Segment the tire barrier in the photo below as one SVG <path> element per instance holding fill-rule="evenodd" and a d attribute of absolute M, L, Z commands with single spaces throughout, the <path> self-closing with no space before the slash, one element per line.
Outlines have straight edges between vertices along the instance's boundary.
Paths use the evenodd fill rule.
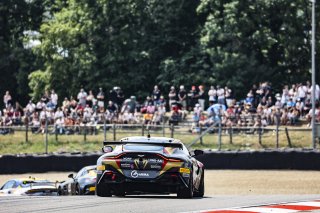
<path fill-rule="evenodd" d="M 320 152 L 311 150 L 301 151 L 291 150 L 289 151 L 244 151 L 208 152 L 203 155 L 197 157 L 197 159 L 203 163 L 207 169 L 228 169 L 251 170 L 251 169 L 258 170 L 277 170 L 281 169 L 286 170 L 320 170 Z"/>
<path fill-rule="evenodd" d="M 248 170 L 253 169 L 257 170 L 261 169 L 268 170 L 282 169 L 291 170 L 320 170 L 320 152 L 314 151 L 294 151 L 232 151 L 210 152 L 205 152 L 205 154 L 197 156 L 197 159 L 201 161 L 205 166 L 206 169 L 237 169 Z M 6 155 L 0 156 L 0 174 L 39 173 L 53 171 L 77 171 L 83 167 L 86 166 L 95 164 L 98 158 L 102 153 L 70 153 L 68 154 L 34 155 Z"/>

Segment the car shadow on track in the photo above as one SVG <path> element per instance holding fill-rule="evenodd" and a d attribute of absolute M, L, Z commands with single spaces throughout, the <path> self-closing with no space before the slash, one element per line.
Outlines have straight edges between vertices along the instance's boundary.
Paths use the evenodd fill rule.
<path fill-rule="evenodd" d="M 154 199 L 172 199 L 187 200 L 191 200 L 187 198 L 178 198 L 177 196 L 171 195 L 127 195 L 122 198 L 132 198 L 137 199 L 137 198 Z M 212 198 L 208 196 L 203 196 L 205 197 L 196 197 L 190 198 L 196 200 L 201 199 Z M 116 196 L 114 197 L 120 198 L 122 197 L 118 197 Z"/>

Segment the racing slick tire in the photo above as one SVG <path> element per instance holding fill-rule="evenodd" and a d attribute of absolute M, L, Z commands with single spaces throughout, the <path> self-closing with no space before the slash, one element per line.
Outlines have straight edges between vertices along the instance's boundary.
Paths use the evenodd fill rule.
<path fill-rule="evenodd" d="M 75 191 L 75 195 L 82 195 L 81 190 L 79 184 L 77 184 L 76 187 Z"/>
<path fill-rule="evenodd" d="M 194 197 L 203 197 L 204 195 L 204 169 L 202 172 L 200 183 L 199 188 L 198 190 L 194 192 Z"/>
<path fill-rule="evenodd" d="M 192 198 L 193 196 L 193 192 L 194 188 L 193 183 L 192 171 L 191 170 L 191 175 L 190 175 L 188 187 L 185 187 L 178 190 L 177 195 L 178 198 Z"/>
<path fill-rule="evenodd" d="M 101 184 L 96 184 L 96 195 L 100 197 L 111 197 L 112 195 L 110 191 L 110 190 L 106 184 L 103 184 L 99 183 Z"/>

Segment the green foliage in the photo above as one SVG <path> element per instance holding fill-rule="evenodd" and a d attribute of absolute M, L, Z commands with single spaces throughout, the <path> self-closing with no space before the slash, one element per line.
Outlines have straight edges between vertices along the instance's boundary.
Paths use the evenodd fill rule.
<path fill-rule="evenodd" d="M 168 0 L 164 1 L 148 0 L 32 0 L 26 1 L 10 0 L 0 2 L 0 71 L 4 77 L 0 79 L 0 92 L 7 90 L 13 91 L 16 97 L 26 97 L 31 92 L 27 89 L 29 72 L 36 70 L 44 70 L 48 75 L 46 87 L 55 89 L 61 97 L 74 95 L 82 85 L 86 90 L 104 87 L 106 91 L 114 86 L 121 86 L 128 97 L 133 93 L 142 98 L 150 92 L 155 84 L 159 84 L 166 91 L 169 86 L 183 84 L 188 87 L 195 84 L 216 85 L 227 85 L 238 91 L 237 96 L 241 97 L 254 82 L 271 81 L 276 89 L 285 84 L 310 79 L 310 14 L 311 4 L 304 0 L 289 1 L 283 0 L 263 0 L 251 1 L 229 0 Z M 30 49 L 25 46 L 30 37 L 26 36 L 25 31 L 35 31 L 40 33 L 39 37 L 41 44 Z M 32 86 L 31 95 L 37 95 L 43 92 L 41 87 Z M 320 12 L 317 6 L 317 20 L 320 20 Z"/>
<path fill-rule="evenodd" d="M 32 92 L 30 95 L 32 97 L 37 100 L 38 100 L 42 97 L 43 93 L 43 91 L 48 90 L 49 88 L 50 73 L 47 71 L 43 71 L 40 70 L 32 72 L 28 77 L 29 81 L 29 87 L 31 88 Z"/>

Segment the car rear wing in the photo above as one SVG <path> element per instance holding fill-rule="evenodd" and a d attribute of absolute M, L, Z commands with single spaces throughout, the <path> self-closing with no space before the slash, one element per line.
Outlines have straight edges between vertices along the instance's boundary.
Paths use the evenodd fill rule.
<path fill-rule="evenodd" d="M 176 148 L 183 149 L 183 145 L 181 143 L 177 143 L 161 142 L 152 142 L 144 141 L 146 142 L 132 141 L 115 141 L 111 142 L 107 141 L 104 141 L 103 144 L 103 146 L 107 146 L 124 145 L 128 144 L 139 145 L 152 145 L 156 146 L 171 147 Z"/>

